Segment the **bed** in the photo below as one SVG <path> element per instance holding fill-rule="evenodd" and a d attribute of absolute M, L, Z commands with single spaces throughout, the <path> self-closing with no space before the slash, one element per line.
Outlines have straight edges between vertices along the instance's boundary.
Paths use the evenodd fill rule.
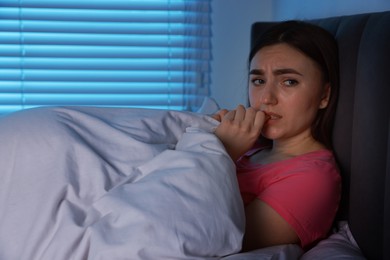
<path fill-rule="evenodd" d="M 289 260 L 294 259 L 385 259 L 389 257 L 389 206 L 389 179 L 388 156 L 389 119 L 388 90 L 382 91 L 384 84 L 377 86 L 380 96 L 375 100 L 379 107 L 371 106 L 363 111 L 357 106 L 363 97 L 370 99 L 370 94 L 347 79 L 355 79 L 356 67 L 351 68 L 355 71 L 342 78 L 342 87 L 349 84 L 341 93 L 339 107 L 353 119 L 352 110 L 365 116 L 380 116 L 385 119 L 377 133 L 385 140 L 374 144 L 386 155 L 374 160 L 377 171 L 375 181 L 355 168 L 359 155 L 350 156 L 352 139 L 358 139 L 366 128 L 338 113 L 335 130 L 336 152 L 346 181 L 344 188 L 347 195 L 340 209 L 340 214 L 329 237 L 307 252 L 303 252 L 298 245 L 282 245 L 240 254 L 244 225 L 244 212 L 236 181 L 234 164 L 213 132 L 218 123 L 207 115 L 218 106 L 209 99 L 202 110 L 196 113 L 181 111 L 87 107 L 44 107 L 17 112 L 0 119 L 0 259 L 200 259 L 226 259 L 230 260 L 269 259 Z M 354 32 L 363 40 L 373 30 L 375 35 L 390 23 L 390 13 L 382 13 L 313 20 L 337 35 L 341 51 L 351 39 L 348 35 Z M 376 49 L 368 48 L 371 57 L 381 59 L 381 55 L 372 55 L 378 49 L 384 50 L 383 55 L 389 58 L 390 35 L 381 33 Z M 357 197 L 362 180 L 368 180 L 371 197 L 366 200 Z M 252 38 L 256 37 L 270 23 L 256 23 L 252 28 Z M 341 69 L 349 68 L 342 61 L 357 62 L 343 52 L 341 56 Z M 362 212 L 358 200 L 366 207 L 373 200 L 380 201 L 370 208 L 371 212 Z M 367 64 L 372 68 L 376 63 L 369 59 Z M 367 155 L 369 165 L 372 156 Z M 378 78 L 389 75 L 388 71 Z M 352 50 L 355 43 L 347 47 Z"/>

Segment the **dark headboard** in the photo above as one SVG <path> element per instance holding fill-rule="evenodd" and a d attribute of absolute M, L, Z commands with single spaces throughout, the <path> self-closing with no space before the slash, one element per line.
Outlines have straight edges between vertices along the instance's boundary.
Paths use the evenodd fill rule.
<path fill-rule="evenodd" d="M 352 233 L 363 252 L 369 259 L 390 259 L 390 121 L 389 117 L 390 111 L 390 11 L 387 12 L 355 15 L 313 20 L 309 21 L 321 26 L 331 32 L 336 38 L 339 46 L 340 68 L 340 93 L 334 131 L 334 143 L 335 153 L 341 168 L 343 179 L 343 199 L 338 219 L 348 219 Z M 271 22 L 260 22 L 253 24 L 251 34 L 252 45 L 260 34 L 274 23 Z"/>

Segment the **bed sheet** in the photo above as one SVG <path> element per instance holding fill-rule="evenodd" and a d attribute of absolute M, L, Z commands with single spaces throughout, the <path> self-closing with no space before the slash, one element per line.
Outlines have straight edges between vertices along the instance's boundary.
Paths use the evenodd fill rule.
<path fill-rule="evenodd" d="M 70 107 L 64 108 L 40 108 L 19 112 L 0 119 L 0 166 L 1 170 L 0 193 L 0 259 L 213 259 L 239 252 L 244 226 L 243 207 L 235 177 L 234 165 L 226 153 L 222 145 L 212 132 L 217 123 L 208 116 L 186 112 L 139 109 Z"/>

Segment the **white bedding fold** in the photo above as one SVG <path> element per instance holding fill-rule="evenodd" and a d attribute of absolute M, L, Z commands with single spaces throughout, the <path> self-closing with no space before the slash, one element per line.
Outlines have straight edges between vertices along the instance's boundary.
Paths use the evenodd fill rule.
<path fill-rule="evenodd" d="M 239 251 L 244 227 L 244 212 L 236 181 L 234 165 L 227 155 L 222 145 L 212 132 L 216 123 L 207 116 L 185 112 L 138 109 L 92 108 L 42 108 L 25 111 L 0 119 L 0 259 L 207 259 L 214 259 Z"/>

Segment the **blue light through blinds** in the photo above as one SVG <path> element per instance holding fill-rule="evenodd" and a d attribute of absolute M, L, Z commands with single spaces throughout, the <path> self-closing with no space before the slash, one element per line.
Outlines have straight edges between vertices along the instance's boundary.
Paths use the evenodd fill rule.
<path fill-rule="evenodd" d="M 160 108 L 183 110 L 194 110 L 199 107 L 203 97 L 208 95 L 210 66 L 210 0 L 45 0 L 1 0 L 0 5 L 0 114 L 37 106 L 56 105 L 81 105 Z"/>

